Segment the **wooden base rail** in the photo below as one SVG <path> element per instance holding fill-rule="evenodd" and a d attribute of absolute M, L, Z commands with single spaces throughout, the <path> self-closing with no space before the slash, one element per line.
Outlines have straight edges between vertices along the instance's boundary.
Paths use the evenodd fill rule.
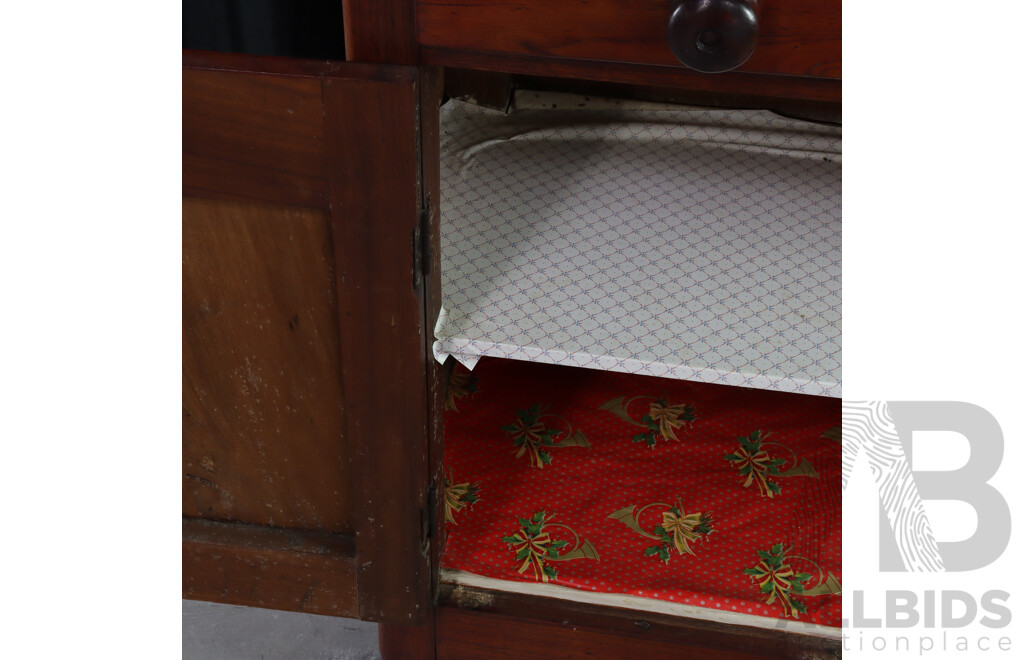
<path fill-rule="evenodd" d="M 608 607 L 542 597 L 443 584 L 435 620 L 437 658 L 524 658 L 545 650 L 555 658 L 593 658 L 630 660 L 641 657 L 687 657 L 736 660 L 757 658 L 832 659 L 841 657 L 840 641 L 789 632 L 783 630 L 731 625 L 712 621 L 686 619 L 637 610 Z"/>
<path fill-rule="evenodd" d="M 183 598 L 257 607 L 348 617 L 358 617 L 356 573 L 353 541 L 350 537 L 312 532 L 269 528 L 255 525 L 211 522 L 185 518 L 183 522 L 182 541 Z"/>

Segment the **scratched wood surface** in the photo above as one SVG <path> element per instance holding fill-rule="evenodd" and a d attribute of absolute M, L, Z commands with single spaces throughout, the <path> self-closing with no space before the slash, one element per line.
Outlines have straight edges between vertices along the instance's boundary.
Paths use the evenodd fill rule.
<path fill-rule="evenodd" d="M 342 382 L 346 400 L 346 433 L 352 445 L 353 504 L 358 507 L 355 524 L 361 618 L 415 624 L 429 617 L 430 585 L 428 525 L 429 521 L 428 407 L 426 333 L 422 274 L 415 276 L 414 233 L 419 223 L 421 199 L 419 92 L 416 84 L 392 84 L 324 79 L 324 103 L 331 154 L 332 227 L 337 278 L 338 311 L 343 359 Z"/>
<path fill-rule="evenodd" d="M 339 367 L 341 358 L 334 279 L 334 258 L 328 213 L 319 210 L 245 202 L 184 198 L 182 223 L 183 284 L 183 514 L 191 517 L 235 521 L 348 534 L 352 532 L 348 451 Z"/>
<path fill-rule="evenodd" d="M 312 532 L 302 532 L 233 523 L 221 523 L 184 519 L 182 532 L 183 548 L 182 556 L 183 598 L 257 607 L 335 616 L 354 617 L 358 615 L 358 606 L 353 542 L 350 537 Z"/>
<path fill-rule="evenodd" d="M 249 55 L 185 53 L 183 75 L 183 593 L 190 597 L 253 604 L 413 624 L 429 619 L 430 586 L 427 348 L 423 276 L 414 274 L 414 235 L 422 199 L 418 70 L 371 64 L 297 62 Z M 306 552 L 313 538 L 325 539 L 322 551 Z"/>
<path fill-rule="evenodd" d="M 440 246 L 441 224 L 439 192 L 440 188 L 440 127 L 439 110 L 444 88 L 444 73 L 438 68 L 422 70 L 420 97 L 421 168 L 423 181 L 421 193 L 421 203 L 428 215 L 422 238 L 426 252 L 424 260 L 424 319 L 437 319 L 441 306 L 441 253 Z M 452 364 L 447 368 L 430 358 L 426 364 L 430 415 L 428 454 L 430 481 L 433 485 L 431 518 L 432 522 L 432 536 L 430 540 L 431 573 L 430 578 L 430 593 L 436 593 L 439 569 L 445 542 L 444 505 L 444 468 L 443 459 L 444 435 L 443 412 L 447 380 Z M 430 354 L 434 333 L 428 332 L 425 336 L 425 351 Z"/>

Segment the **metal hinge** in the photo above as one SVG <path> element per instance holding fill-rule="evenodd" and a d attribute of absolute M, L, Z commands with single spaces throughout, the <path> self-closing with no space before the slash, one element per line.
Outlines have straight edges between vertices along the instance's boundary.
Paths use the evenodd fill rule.
<path fill-rule="evenodd" d="M 430 258 L 429 250 L 430 242 L 429 219 L 429 208 L 421 208 L 418 222 L 413 231 L 413 288 L 417 289 L 422 285 L 424 274 L 429 270 Z"/>

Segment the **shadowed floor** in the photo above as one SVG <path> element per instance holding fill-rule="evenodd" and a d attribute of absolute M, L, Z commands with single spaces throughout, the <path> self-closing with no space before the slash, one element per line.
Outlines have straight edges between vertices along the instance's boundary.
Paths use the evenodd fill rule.
<path fill-rule="evenodd" d="M 211 603 L 183 600 L 182 613 L 182 660 L 274 660 L 278 659 L 327 660 L 364 660 L 379 659 L 376 624 L 349 619 Z"/>

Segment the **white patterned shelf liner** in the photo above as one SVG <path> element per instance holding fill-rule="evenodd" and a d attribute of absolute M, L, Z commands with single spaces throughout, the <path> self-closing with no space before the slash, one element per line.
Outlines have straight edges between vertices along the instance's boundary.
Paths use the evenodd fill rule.
<path fill-rule="evenodd" d="M 471 369 L 484 355 L 816 395 L 841 397 L 841 129 L 787 119 L 765 111 L 728 111 L 645 105 L 639 109 L 521 110 L 509 115 L 453 100 L 442 107 L 442 313 L 435 328 L 434 357 L 443 362 L 449 354 Z"/>

